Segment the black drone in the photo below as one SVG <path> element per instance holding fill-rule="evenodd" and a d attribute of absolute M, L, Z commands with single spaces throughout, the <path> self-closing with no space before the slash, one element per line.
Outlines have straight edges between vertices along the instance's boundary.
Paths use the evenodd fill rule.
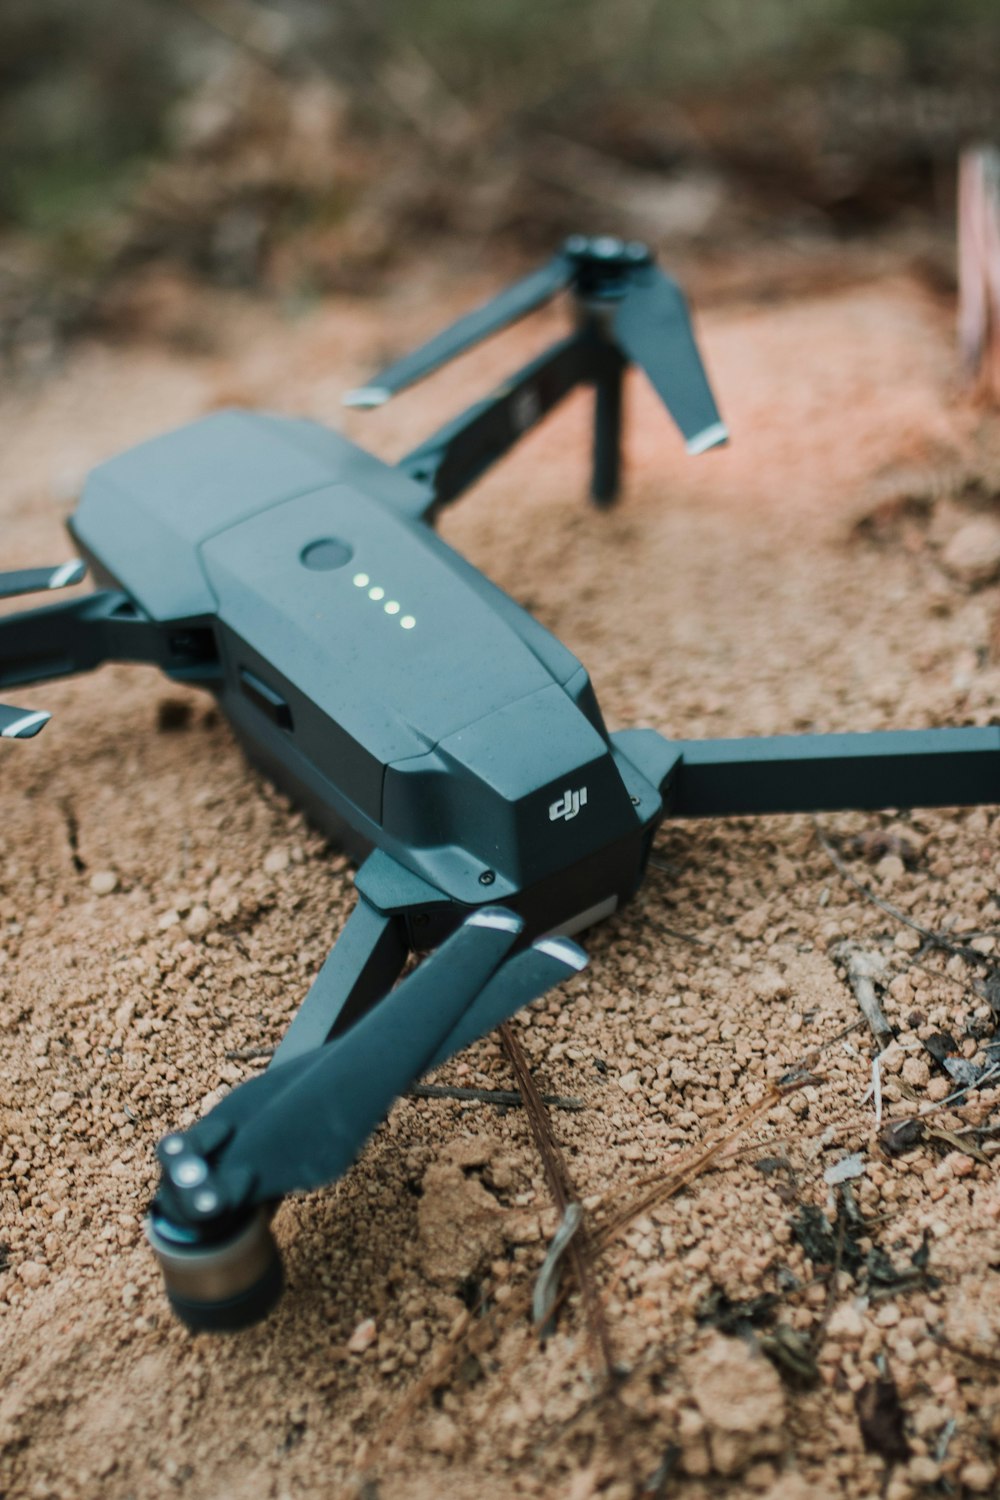
<path fill-rule="evenodd" d="M 433 519 L 577 385 L 595 389 L 592 497 L 607 506 L 618 491 L 623 372 L 631 361 L 644 369 L 695 454 L 727 441 L 679 290 L 641 245 L 574 236 L 549 262 L 348 397 L 349 405 L 374 406 L 566 289 L 573 299 L 574 331 L 399 462 L 388 466 L 336 433 L 306 421 L 233 411 L 213 415 L 101 465 L 90 477 L 69 528 L 101 591 L 0 620 L 0 687 L 17 687 L 121 660 L 157 664 L 171 678 L 213 692 L 251 760 L 359 861 L 356 907 L 264 1073 L 239 1085 L 193 1127 L 160 1141 L 161 1182 L 146 1225 L 174 1309 L 191 1329 L 236 1329 L 262 1318 L 281 1294 L 281 1263 L 268 1225 L 282 1197 L 336 1180 L 410 1083 L 585 966 L 585 953 L 569 939 L 625 904 L 640 885 L 655 832 L 665 818 L 1000 802 L 1000 727 L 680 742 L 643 728 L 608 734 L 586 671 L 563 645 L 433 533 Z M 1 596 L 78 583 L 82 563 L 0 577 Z M 48 714 L 0 707 L 0 735 L 20 739 L 38 733 Z M 397 984 L 413 950 L 430 954 Z"/>

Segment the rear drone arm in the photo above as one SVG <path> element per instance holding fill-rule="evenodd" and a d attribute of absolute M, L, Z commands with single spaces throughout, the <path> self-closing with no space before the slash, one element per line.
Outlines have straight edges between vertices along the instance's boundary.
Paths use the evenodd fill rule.
<path fill-rule="evenodd" d="M 664 802 L 668 817 L 710 817 L 914 807 L 987 805 L 1000 803 L 1000 726 L 977 727 L 673 742 L 675 761 L 663 781 Z"/>
<path fill-rule="evenodd" d="M 414 479 L 430 485 L 434 493 L 429 513 L 459 497 L 576 386 L 597 382 L 598 370 L 606 363 L 614 363 L 618 389 L 624 360 L 611 348 L 604 357 L 601 342 L 586 325 L 525 366 L 484 399 L 476 403 L 399 461 L 399 467 Z M 609 490 L 609 467 L 605 455 L 610 450 L 617 456 L 620 401 L 612 403 L 605 398 L 600 407 L 605 420 L 597 422 L 593 491 L 595 499 L 609 500 L 616 487 L 617 467 Z M 602 462 L 596 461 L 598 445 Z"/>
<path fill-rule="evenodd" d="M 426 516 L 457 497 L 577 384 L 590 384 L 595 388 L 595 420 L 591 492 L 597 504 L 608 505 L 615 499 L 619 485 L 623 373 L 630 360 L 642 368 L 679 426 L 689 452 L 699 453 L 728 440 L 705 373 L 680 288 L 654 264 L 648 248 L 605 237 L 594 239 L 574 236 L 544 265 L 422 346 L 386 368 L 368 385 L 348 394 L 346 405 L 376 407 L 490 335 L 514 323 L 565 289 L 574 297 L 577 331 L 539 357 L 403 459 L 400 467 L 433 489 Z"/>

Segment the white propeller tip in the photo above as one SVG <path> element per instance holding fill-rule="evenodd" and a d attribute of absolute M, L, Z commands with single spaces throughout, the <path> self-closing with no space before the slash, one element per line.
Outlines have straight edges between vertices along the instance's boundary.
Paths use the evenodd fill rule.
<path fill-rule="evenodd" d="M 31 711 L 7 724 L 0 732 L 0 737 L 11 738 L 30 738 L 37 734 L 49 720 L 51 716 L 47 711 Z"/>
<path fill-rule="evenodd" d="M 729 440 L 729 432 L 725 423 L 720 421 L 711 424 L 686 441 L 686 451 L 692 455 L 698 455 L 712 448 L 726 444 Z"/>
<path fill-rule="evenodd" d="M 391 392 L 383 387 L 377 386 L 364 386 L 348 392 L 342 397 L 342 403 L 345 407 L 364 409 L 371 409 L 385 404 L 390 398 Z"/>
<path fill-rule="evenodd" d="M 82 580 L 86 572 L 86 565 L 81 559 L 73 559 L 54 570 L 48 581 L 49 590 L 59 589 L 77 584 Z"/>

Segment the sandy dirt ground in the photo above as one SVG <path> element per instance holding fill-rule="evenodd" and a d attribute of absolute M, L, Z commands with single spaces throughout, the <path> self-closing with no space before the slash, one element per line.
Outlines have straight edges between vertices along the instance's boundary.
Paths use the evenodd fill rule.
<path fill-rule="evenodd" d="M 543 1347 L 524 1309 L 556 1217 L 522 1109 L 405 1098 L 341 1184 L 283 1204 L 275 1222 L 290 1285 L 267 1324 L 233 1338 L 190 1337 L 171 1317 L 140 1224 L 155 1180 L 154 1143 L 265 1063 L 246 1052 L 274 1045 L 352 907 L 350 865 L 248 769 L 210 702 L 143 669 L 111 668 L 15 696 L 54 715 L 41 738 L 4 747 L 0 834 L 0 1494 L 19 1500 L 180 1496 L 193 1500 L 351 1496 L 358 1500 L 767 1496 L 769 1500 L 995 1494 L 1000 1450 L 1000 1194 L 993 1165 L 1000 1095 L 992 1079 L 1000 819 L 992 809 L 665 825 L 647 883 L 632 907 L 588 936 L 589 970 L 515 1022 L 540 1088 L 584 1104 L 552 1121 L 586 1212 L 618 1375 L 611 1392 L 574 1288 Z M 949 310 L 902 272 L 783 301 L 707 303 L 703 342 L 735 440 L 728 450 L 691 461 L 647 390 L 632 382 L 627 493 L 617 511 L 599 515 L 585 501 L 588 409 L 583 397 L 553 419 L 443 521 L 444 535 L 555 631 L 589 666 L 610 727 L 647 723 L 678 737 L 992 722 L 1000 699 L 994 640 L 1000 551 L 995 434 L 958 395 Z M 377 415 L 341 417 L 338 393 L 491 284 L 450 285 L 439 266 L 375 303 L 323 305 L 297 320 L 227 299 L 151 290 L 145 343 L 79 347 L 54 375 L 0 394 L 0 487 L 5 567 L 65 556 L 60 529 L 88 466 L 129 444 L 231 401 L 314 415 L 394 457 L 536 347 L 558 318 L 515 332 Z M 880 1057 L 881 1125 L 870 1089 L 876 1051 L 846 968 L 853 952 L 881 969 L 877 994 L 896 1036 Z M 492 1037 L 440 1070 L 436 1083 L 511 1088 L 510 1066 Z M 639 1182 L 658 1180 L 660 1199 L 629 1220 Z M 677 1192 L 678 1177 L 711 1142 L 722 1148 Z M 771 1085 L 806 1073 L 805 1085 L 775 1101 Z"/>

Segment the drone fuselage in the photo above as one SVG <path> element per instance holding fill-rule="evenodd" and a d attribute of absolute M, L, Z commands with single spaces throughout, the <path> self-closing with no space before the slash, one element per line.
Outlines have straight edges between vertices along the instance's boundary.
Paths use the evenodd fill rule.
<path fill-rule="evenodd" d="M 570 651 L 437 536 L 425 522 L 429 494 L 419 483 L 328 430 L 300 420 L 225 411 L 138 447 L 94 470 L 70 527 L 98 579 L 121 590 L 142 614 L 173 632 L 208 632 L 204 677 L 250 758 L 330 836 L 359 859 L 377 846 L 388 859 L 369 871 L 373 904 L 407 911 L 415 947 L 438 942 L 469 907 L 502 900 L 525 917 L 527 939 L 550 930 L 575 931 L 613 910 L 639 883 L 661 796 L 604 725 L 587 673 Z"/>

